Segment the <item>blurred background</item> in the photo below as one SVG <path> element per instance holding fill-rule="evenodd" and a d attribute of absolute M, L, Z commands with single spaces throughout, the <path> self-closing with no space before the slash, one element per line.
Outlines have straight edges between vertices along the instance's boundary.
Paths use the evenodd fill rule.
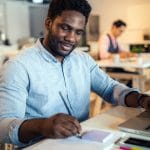
<path fill-rule="evenodd" d="M 92 51 L 97 51 L 97 43 L 99 35 L 108 30 L 113 21 L 117 19 L 123 19 L 127 24 L 127 28 L 125 32 L 118 40 L 128 49 L 135 50 L 136 48 L 144 50 L 142 51 L 150 52 L 150 10 L 149 12 L 150 6 L 150 0 L 128 0 L 124 1 L 116 0 L 88 0 L 92 6 L 93 9 L 90 18 L 86 33 L 81 42 L 81 46 L 90 45 Z M 11 44 L 13 45 L 19 42 L 22 42 L 23 39 L 32 38 L 37 38 L 43 35 L 44 30 L 43 23 L 44 18 L 47 14 L 48 4 L 51 0 L 0 0 L 0 43 L 3 43 L 7 45 Z"/>

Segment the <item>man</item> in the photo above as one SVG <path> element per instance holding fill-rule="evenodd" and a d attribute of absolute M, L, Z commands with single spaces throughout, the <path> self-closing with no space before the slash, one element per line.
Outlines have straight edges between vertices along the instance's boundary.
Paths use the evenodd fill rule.
<path fill-rule="evenodd" d="M 113 60 L 117 62 L 120 61 L 120 58 L 126 58 L 134 56 L 135 54 L 132 53 L 123 49 L 123 48 L 117 41 L 118 37 L 120 37 L 125 30 L 126 26 L 127 26 L 125 22 L 121 20 L 117 20 L 113 22 L 110 33 L 102 35 L 99 40 L 99 58 L 102 59 L 106 59 L 110 58 L 115 59 Z M 130 71 L 129 72 L 129 68 L 124 69 L 120 68 L 107 68 L 106 71 L 109 72 L 116 72 L 131 73 L 135 74 L 138 72 Z M 129 87 L 132 87 L 132 80 L 129 80 L 126 85 Z M 118 55 L 113 55 L 115 54 L 120 54 Z"/>
<path fill-rule="evenodd" d="M 44 39 L 39 39 L 34 46 L 24 51 L 13 60 L 10 60 L 2 72 L 0 83 L 0 141 L 5 142 L 10 142 L 19 145 L 31 143 L 35 140 L 41 137 L 48 138 L 63 138 L 80 133 L 81 129 L 80 122 L 88 118 L 89 108 L 89 98 L 91 90 L 102 96 L 107 101 L 111 103 L 134 107 L 141 106 L 149 109 L 149 103 L 150 97 L 148 96 L 143 97 L 136 89 L 130 89 L 123 85 L 113 80 L 104 73 L 90 56 L 81 52 L 73 51 L 78 44 L 84 31 L 91 10 L 90 6 L 86 0 L 52 0 L 48 13 L 48 16 L 45 21 L 46 33 Z"/>
<path fill-rule="evenodd" d="M 120 20 L 115 20 L 117 21 L 114 21 L 111 28 L 110 33 L 102 35 L 99 40 L 99 53 L 100 59 L 107 59 L 113 57 L 113 54 L 119 53 L 121 57 L 126 57 L 134 55 L 130 53 L 129 52 L 124 50 L 118 43 L 117 41 L 118 37 L 120 37 L 124 31 L 126 27 L 126 23 L 124 21 Z"/>

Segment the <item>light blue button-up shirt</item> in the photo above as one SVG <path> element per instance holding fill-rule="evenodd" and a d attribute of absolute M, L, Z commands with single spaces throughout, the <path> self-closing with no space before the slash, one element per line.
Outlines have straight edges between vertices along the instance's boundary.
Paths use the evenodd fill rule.
<path fill-rule="evenodd" d="M 35 46 L 23 51 L 14 59 L 9 61 L 6 65 L 1 72 L 0 79 L 0 142 L 10 142 L 14 144 L 20 144 L 18 137 L 18 130 L 20 125 L 24 120 L 34 118 L 49 117 L 55 114 L 60 113 L 64 113 L 68 114 L 68 110 L 69 109 L 72 115 L 76 117 L 80 122 L 88 118 L 89 112 L 89 105 L 90 91 L 94 91 L 102 97 L 107 101 L 114 104 L 119 104 L 124 105 L 124 98 L 128 93 L 135 89 L 130 89 L 123 85 L 113 80 L 102 71 L 96 63 L 89 55 L 82 52 L 73 51 L 71 54 L 64 59 L 63 63 L 60 62 L 44 48 L 39 39 L 35 45 Z M 66 104 L 68 108 L 66 108 Z"/>

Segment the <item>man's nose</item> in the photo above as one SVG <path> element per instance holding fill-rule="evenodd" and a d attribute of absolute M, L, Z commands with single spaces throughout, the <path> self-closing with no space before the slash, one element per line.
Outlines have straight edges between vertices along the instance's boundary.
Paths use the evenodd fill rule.
<path fill-rule="evenodd" d="M 69 41 L 73 43 L 76 41 L 76 33 L 74 31 L 70 31 L 70 33 L 69 31 L 65 37 L 65 40 Z"/>

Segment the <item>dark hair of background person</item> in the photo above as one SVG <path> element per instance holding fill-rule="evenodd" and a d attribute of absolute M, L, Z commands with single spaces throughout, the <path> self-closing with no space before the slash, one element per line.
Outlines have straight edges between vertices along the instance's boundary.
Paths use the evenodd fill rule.
<path fill-rule="evenodd" d="M 91 7 L 87 1 L 88 0 L 52 0 L 50 4 L 47 17 L 48 17 L 52 20 L 54 20 L 57 16 L 61 15 L 62 12 L 66 10 L 72 10 L 77 11 L 84 15 L 86 19 L 86 24 L 88 20 L 88 18 L 92 8 Z"/>
<path fill-rule="evenodd" d="M 120 20 L 117 20 L 113 22 L 113 26 L 115 26 L 119 28 L 119 27 L 124 26 L 126 27 L 127 25 L 124 21 Z"/>

